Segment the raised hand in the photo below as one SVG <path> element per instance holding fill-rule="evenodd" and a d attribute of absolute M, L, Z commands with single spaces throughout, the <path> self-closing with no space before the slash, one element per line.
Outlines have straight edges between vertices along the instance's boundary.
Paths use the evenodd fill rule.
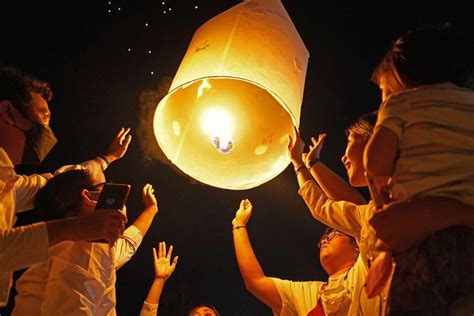
<path fill-rule="evenodd" d="M 303 154 L 303 161 L 304 161 L 306 165 L 311 161 L 315 159 L 319 159 L 321 150 L 323 146 L 326 135 L 327 134 L 320 134 L 319 133 L 317 141 L 315 137 L 311 137 L 311 141 L 312 143 L 309 147 L 309 151 L 307 154 Z"/>
<path fill-rule="evenodd" d="M 291 160 L 294 165 L 299 165 L 303 164 L 303 153 L 305 145 L 304 141 L 301 138 L 299 132 L 295 126 L 294 129 L 294 136 L 288 135 L 289 140 L 288 145 L 287 147 L 289 156 Z"/>
<path fill-rule="evenodd" d="M 239 209 L 237 211 L 235 217 L 232 222 L 233 227 L 240 226 L 245 226 L 249 220 L 251 216 L 252 212 L 252 206 L 251 202 L 247 199 L 243 199 L 240 203 Z"/>
<path fill-rule="evenodd" d="M 147 183 L 142 189 L 142 200 L 145 207 L 145 209 L 152 208 L 156 209 L 154 210 L 158 212 L 157 200 L 154 194 L 154 189 L 151 184 Z"/>
<path fill-rule="evenodd" d="M 118 159 L 122 158 L 125 154 L 131 141 L 132 137 L 129 133 L 130 132 L 130 128 L 126 128 L 122 127 L 109 147 L 106 155 L 109 162 L 110 163 Z"/>
<path fill-rule="evenodd" d="M 173 247 L 171 244 L 167 253 L 166 248 L 166 242 L 160 242 L 158 249 L 158 255 L 155 248 L 153 248 L 153 252 L 155 273 L 155 279 L 162 279 L 165 281 L 171 276 L 175 269 L 178 261 L 178 256 L 174 257 L 171 263 L 171 258 Z"/>

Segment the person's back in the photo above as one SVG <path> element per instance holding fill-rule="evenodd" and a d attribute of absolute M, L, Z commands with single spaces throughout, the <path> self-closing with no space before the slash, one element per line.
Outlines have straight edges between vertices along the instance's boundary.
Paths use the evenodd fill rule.
<path fill-rule="evenodd" d="M 86 310 L 93 315 L 115 315 L 115 286 L 116 276 L 113 250 L 107 243 L 100 243 L 65 241 L 50 248 L 48 262 L 34 265 L 24 272 L 16 283 L 17 296 L 15 298 L 15 308 L 11 315 L 27 315 L 33 312 L 40 315 L 50 315 L 52 312 L 57 315 L 71 315 L 82 314 Z"/>
<path fill-rule="evenodd" d="M 474 91 L 459 87 L 451 83 L 432 84 L 409 90 L 390 96 L 381 108 L 377 126 L 383 126 L 394 132 L 398 136 L 399 154 L 395 166 L 390 185 L 390 191 L 394 200 L 406 200 L 417 195 L 441 196 L 454 198 L 467 204 L 474 205 L 474 136 Z"/>

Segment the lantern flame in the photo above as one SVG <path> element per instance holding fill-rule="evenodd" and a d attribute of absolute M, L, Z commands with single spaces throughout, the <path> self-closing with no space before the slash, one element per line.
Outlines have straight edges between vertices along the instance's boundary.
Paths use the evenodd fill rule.
<path fill-rule="evenodd" d="M 209 109 L 203 116 L 203 118 L 201 126 L 203 130 L 210 138 L 211 142 L 216 149 L 222 153 L 226 154 L 230 152 L 234 147 L 232 139 L 233 122 L 231 116 L 225 111 L 221 109 Z"/>

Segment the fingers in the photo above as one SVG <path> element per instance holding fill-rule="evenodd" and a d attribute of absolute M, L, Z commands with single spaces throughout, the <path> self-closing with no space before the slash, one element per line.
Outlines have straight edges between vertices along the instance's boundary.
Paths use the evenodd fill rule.
<path fill-rule="evenodd" d="M 156 248 L 152 248 L 153 257 L 155 264 L 157 263 L 158 259 Z"/>
<path fill-rule="evenodd" d="M 168 251 L 167 258 L 170 259 L 171 257 L 171 255 L 173 250 L 173 246 L 171 244 Z"/>
<path fill-rule="evenodd" d="M 143 196 L 152 195 L 154 194 L 154 189 L 152 185 L 148 183 L 147 184 L 146 183 L 142 189 L 142 194 Z"/>
<path fill-rule="evenodd" d="M 116 137 L 115 138 L 120 140 L 120 142 L 122 142 L 129 132 L 130 130 L 130 128 L 126 128 L 122 127 L 116 135 Z"/>
<path fill-rule="evenodd" d="M 252 207 L 252 205 L 250 201 L 251 200 L 245 199 L 244 201 L 244 205 L 247 210 L 249 208 Z"/>
<path fill-rule="evenodd" d="M 171 268 L 173 272 L 178 262 L 178 258 L 180 257 L 176 256 L 175 256 L 171 265 Z"/>
<path fill-rule="evenodd" d="M 165 256 L 166 250 L 166 244 L 164 242 L 160 242 L 159 245 L 159 251 L 158 258 L 161 258 Z"/>

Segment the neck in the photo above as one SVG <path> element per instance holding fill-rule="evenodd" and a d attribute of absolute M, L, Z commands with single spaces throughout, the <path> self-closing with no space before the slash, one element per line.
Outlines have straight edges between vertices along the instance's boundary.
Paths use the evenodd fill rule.
<path fill-rule="evenodd" d="M 331 276 L 338 275 L 348 271 L 349 270 L 353 267 L 354 263 L 353 262 L 351 263 L 347 263 L 349 264 L 342 266 L 344 267 L 341 267 L 334 272 L 328 275 Z"/>
<path fill-rule="evenodd" d="M 0 119 L 0 135 L 3 135 L 0 138 L 0 145 L 7 153 L 14 165 L 19 164 L 23 155 L 26 139 L 24 133 L 20 130 L 16 128 L 4 121 L 5 120 Z"/>

